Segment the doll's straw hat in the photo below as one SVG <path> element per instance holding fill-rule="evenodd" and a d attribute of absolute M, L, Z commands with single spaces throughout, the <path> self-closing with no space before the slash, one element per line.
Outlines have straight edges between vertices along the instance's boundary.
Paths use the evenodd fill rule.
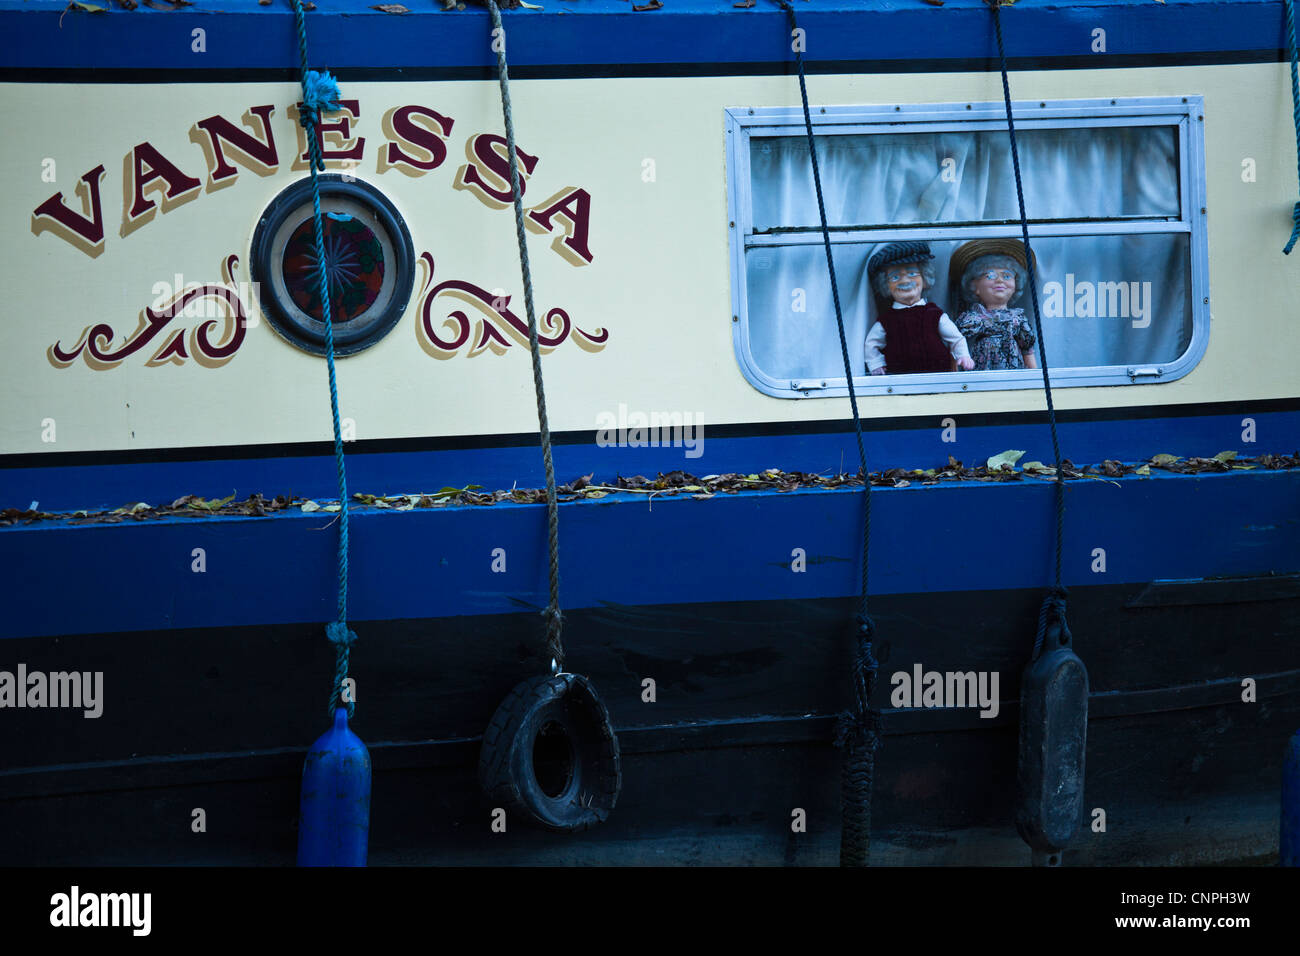
<path fill-rule="evenodd" d="M 949 274 L 954 285 L 958 284 L 969 266 L 976 260 L 985 256 L 995 255 L 1006 256 L 1018 262 L 1022 268 L 1026 267 L 1026 258 L 1024 244 L 1019 240 L 1004 238 L 971 240 L 958 247 L 950 257 Z"/>

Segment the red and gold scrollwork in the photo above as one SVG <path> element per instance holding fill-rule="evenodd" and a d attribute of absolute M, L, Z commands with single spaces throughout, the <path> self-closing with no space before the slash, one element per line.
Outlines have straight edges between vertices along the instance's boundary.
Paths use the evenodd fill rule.
<path fill-rule="evenodd" d="M 489 349 L 500 356 L 515 343 L 527 347 L 529 343 L 528 323 L 509 308 L 511 296 L 498 296 L 472 283 L 453 279 L 433 285 L 434 261 L 430 253 L 424 251 L 419 258 L 426 269 L 416 329 L 418 342 L 427 354 L 441 360 L 450 358 L 472 341 L 467 356 L 474 357 Z M 541 317 L 538 324 L 538 343 L 544 355 L 571 337 L 575 344 L 587 351 L 600 351 L 609 339 L 608 329 L 599 328 L 591 334 L 575 326 L 564 308 L 553 307 Z M 441 295 L 447 295 L 476 309 L 480 314 L 472 330 L 469 315 L 458 309 L 451 311 L 436 325 L 434 302 Z"/>
<path fill-rule="evenodd" d="M 116 348 L 112 348 L 115 330 L 105 322 L 88 326 L 80 334 L 75 345 L 67 350 L 58 341 L 47 349 L 47 358 L 56 368 L 67 368 L 80 356 L 91 369 L 102 370 L 114 368 L 131 355 L 141 351 L 160 335 L 169 324 L 195 302 L 205 300 L 217 306 L 221 318 L 207 318 L 190 328 L 187 342 L 186 328 L 176 328 L 145 364 L 149 367 L 171 364 L 183 365 L 190 358 L 205 367 L 214 368 L 224 365 L 232 358 L 244 340 L 247 324 L 247 309 L 233 281 L 239 258 L 233 254 L 226 257 L 222 266 L 224 284 L 191 285 L 176 291 L 157 309 L 147 307 L 141 311 L 137 328 Z M 219 325 L 223 326 L 216 342 L 212 337 Z"/>

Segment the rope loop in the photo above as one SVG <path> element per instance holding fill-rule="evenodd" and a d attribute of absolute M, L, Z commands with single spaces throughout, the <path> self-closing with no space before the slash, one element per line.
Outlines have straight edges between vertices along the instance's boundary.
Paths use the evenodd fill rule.
<path fill-rule="evenodd" d="M 328 715 L 332 719 L 338 706 L 346 706 L 350 720 L 355 716 L 355 701 L 351 699 L 343 701 L 343 689 L 348 678 L 351 645 L 356 641 L 356 634 L 342 622 L 332 622 L 326 625 L 327 638 L 336 646 L 335 674 L 327 711 Z"/>
<path fill-rule="evenodd" d="M 556 673 L 564 671 L 564 652 L 561 637 L 563 615 L 560 609 L 554 605 L 549 605 L 540 612 L 546 620 L 546 628 L 547 634 L 546 643 L 547 653 L 554 663 L 553 669 Z"/>
<path fill-rule="evenodd" d="M 1060 585 L 1050 588 L 1040 607 L 1036 634 L 1031 659 L 1036 661 L 1042 650 L 1048 629 L 1053 625 L 1064 621 L 1066 612 L 1067 589 Z"/>

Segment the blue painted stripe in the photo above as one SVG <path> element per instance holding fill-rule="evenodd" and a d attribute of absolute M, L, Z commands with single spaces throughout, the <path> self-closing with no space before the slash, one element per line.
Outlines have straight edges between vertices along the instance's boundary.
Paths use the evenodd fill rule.
<path fill-rule="evenodd" d="M 0 508 L 28 508 L 34 500 L 46 511 L 111 508 L 130 502 L 168 503 L 188 493 L 210 497 L 292 494 L 315 498 L 334 496 L 335 469 L 329 445 L 321 444 L 318 453 L 283 457 L 26 467 L 0 470 Z M 851 431 L 823 432 L 824 423 L 810 423 L 808 432 L 738 437 L 714 437 L 705 421 L 701 456 L 689 459 L 686 448 L 598 447 L 595 432 L 570 433 L 553 449 L 558 480 L 566 482 L 588 473 L 602 479 L 680 469 L 698 475 L 756 471 L 773 467 L 788 471 L 856 471 L 856 447 Z M 1263 452 L 1294 453 L 1300 446 L 1300 411 L 1259 411 L 1264 402 L 1225 414 L 1063 422 L 1060 426 L 1062 453 L 1077 464 L 1144 460 L 1158 453 L 1210 456 L 1227 449 L 1246 456 Z M 541 453 L 535 437 L 517 436 L 514 446 L 451 448 L 433 451 L 372 452 L 346 445 L 350 483 L 354 491 L 385 495 L 436 491 L 443 487 L 476 484 L 488 489 L 543 486 Z M 1024 461 L 1052 459 L 1048 427 L 1034 420 L 977 426 L 955 411 L 955 442 L 944 442 L 940 415 L 926 428 L 895 429 L 866 419 L 868 465 L 873 471 L 896 467 L 923 468 L 946 464 L 949 454 L 969 465 L 1009 449 L 1025 450 Z M 1242 419 L 1255 420 L 1256 443 L 1242 443 Z"/>
<path fill-rule="evenodd" d="M 24 69 L 218 70 L 284 68 L 292 64 L 295 47 L 292 12 L 281 2 L 263 8 L 250 0 L 226 0 L 220 12 L 196 6 L 173 12 L 112 9 L 103 15 L 65 9 L 62 0 L 0 0 L 0 28 L 8 40 L 3 66 Z M 593 66 L 621 65 L 624 70 L 672 64 L 784 64 L 793 58 L 783 12 L 767 0 L 750 9 L 736 9 L 730 0 L 674 0 L 659 10 L 634 14 L 623 0 L 584 0 L 579 5 L 547 0 L 545 10 L 505 12 L 512 72 L 524 77 L 530 67 L 562 68 L 576 76 Z M 1009 57 L 1094 57 L 1096 66 L 1112 65 L 1106 58 L 1239 51 L 1283 51 L 1282 0 L 1101 0 L 1092 3 L 1020 4 L 1003 13 Z M 493 62 L 486 9 L 470 5 L 465 11 L 442 11 L 432 4 L 415 6 L 404 16 L 378 13 L 365 2 L 322 0 L 307 22 L 315 64 L 332 69 L 439 67 L 488 71 Z M 949 0 L 944 6 L 839 0 L 799 10 L 800 26 L 807 31 L 809 66 L 832 61 L 972 60 L 994 56 L 991 20 L 983 0 Z M 1092 52 L 1095 29 L 1106 30 L 1106 54 Z M 206 30 L 203 53 L 192 50 L 191 30 Z"/>
<path fill-rule="evenodd" d="M 335 515 L 292 513 L 257 519 L 170 519 L 113 525 L 33 524 L 0 531 L 0 573 L 10 585 L 0 637 L 258 625 L 332 620 L 334 608 Z M 561 504 L 562 601 L 565 608 L 729 601 L 821 599 L 855 594 L 857 589 L 862 491 L 842 490 L 655 499 L 629 494 Z M 1067 489 L 1065 580 L 1068 586 L 1300 571 L 1300 472 L 1239 471 L 1223 474 L 1075 481 Z M 358 508 L 352 519 L 352 621 L 512 613 L 539 609 L 547 602 L 545 508 L 502 504 L 395 512 Z M 1050 581 L 1053 495 L 1050 481 L 1015 483 L 966 482 L 873 491 L 872 594 L 1045 587 Z M 790 570 L 794 548 L 805 549 L 807 571 Z M 1106 549 L 1106 573 L 1091 570 L 1096 547 Z M 505 549 L 506 573 L 492 572 L 493 550 Z M 204 548 L 205 572 L 191 570 L 195 548 Z"/>

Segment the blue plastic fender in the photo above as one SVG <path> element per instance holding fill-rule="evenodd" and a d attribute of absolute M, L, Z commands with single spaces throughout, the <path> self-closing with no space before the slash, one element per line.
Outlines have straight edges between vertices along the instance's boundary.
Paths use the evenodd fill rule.
<path fill-rule="evenodd" d="M 298 866 L 365 866 L 367 858 L 371 777 L 371 763 L 367 748 L 348 727 L 346 708 L 339 706 L 336 710 L 334 725 L 314 743 L 308 752 L 304 766 L 300 809 Z"/>

